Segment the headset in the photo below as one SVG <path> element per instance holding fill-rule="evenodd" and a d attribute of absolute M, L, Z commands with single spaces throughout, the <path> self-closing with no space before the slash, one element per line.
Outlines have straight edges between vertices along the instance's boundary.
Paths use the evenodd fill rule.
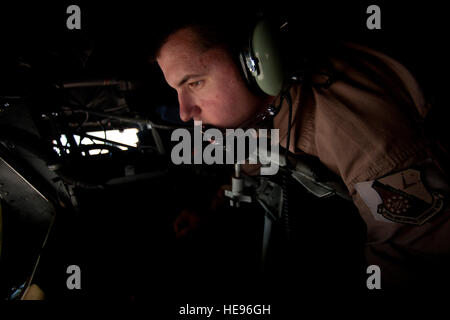
<path fill-rule="evenodd" d="M 266 94 L 272 96 L 278 96 L 282 91 L 285 85 L 287 77 L 284 66 L 280 43 L 279 35 L 280 31 L 275 28 L 273 23 L 266 19 L 262 19 L 256 22 L 249 33 L 248 39 L 239 53 L 239 59 L 244 78 L 249 86 L 254 91 Z"/>

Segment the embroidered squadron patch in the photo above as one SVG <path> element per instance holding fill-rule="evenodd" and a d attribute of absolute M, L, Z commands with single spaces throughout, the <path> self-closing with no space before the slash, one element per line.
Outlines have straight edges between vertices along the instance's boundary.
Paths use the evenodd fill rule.
<path fill-rule="evenodd" d="M 421 225 L 444 208 L 444 195 L 437 191 L 429 191 L 421 179 L 421 171 L 414 169 L 409 169 L 375 180 L 356 184 L 355 187 L 377 220 L 388 220 L 399 223 L 405 223 L 417 225 Z"/>

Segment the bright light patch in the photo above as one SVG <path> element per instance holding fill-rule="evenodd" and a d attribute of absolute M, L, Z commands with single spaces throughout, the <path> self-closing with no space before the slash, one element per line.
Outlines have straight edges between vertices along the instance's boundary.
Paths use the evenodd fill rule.
<path fill-rule="evenodd" d="M 87 132 L 88 135 L 99 138 L 128 145 L 133 147 L 137 147 L 138 139 L 137 135 L 138 129 L 134 128 L 130 129 L 124 129 L 123 131 L 115 130 L 97 131 L 91 132 Z M 73 135 L 74 139 L 77 145 L 90 145 L 94 144 L 99 145 L 98 149 L 89 150 L 89 155 L 104 154 L 110 152 L 106 149 L 102 149 L 101 145 L 105 144 L 105 142 L 94 138 L 82 138 L 77 135 Z M 60 136 L 60 141 L 62 145 L 66 147 L 70 147 L 67 137 L 64 134 Z M 54 148 L 57 153 L 61 156 L 61 151 L 57 146 L 56 140 L 53 140 Z M 128 148 L 124 146 L 116 146 L 122 150 L 128 150 Z M 69 149 L 66 149 L 65 152 L 69 154 Z M 87 154 L 83 151 L 82 154 L 84 156 Z"/>
<path fill-rule="evenodd" d="M 129 129 L 124 129 L 123 131 L 115 130 L 106 130 L 106 139 L 112 141 L 117 142 L 131 146 L 136 147 L 138 142 L 138 138 L 137 135 L 138 129 L 134 128 Z M 105 139 L 105 131 L 96 131 L 94 132 L 87 132 L 89 135 Z M 90 144 L 93 142 L 89 140 L 91 139 L 83 138 L 83 144 Z M 98 144 L 103 143 L 102 141 L 95 142 Z M 126 150 L 126 147 L 120 147 L 121 149 Z M 89 141 L 90 143 L 85 142 Z"/>

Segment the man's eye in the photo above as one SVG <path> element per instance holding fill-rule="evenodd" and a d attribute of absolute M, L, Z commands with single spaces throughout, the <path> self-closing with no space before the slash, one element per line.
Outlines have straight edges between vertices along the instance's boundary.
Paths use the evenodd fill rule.
<path fill-rule="evenodd" d="M 199 80 L 197 81 L 196 81 L 189 83 L 189 87 L 193 89 L 195 88 L 199 88 L 202 84 L 203 86 L 204 81 L 203 80 Z"/>

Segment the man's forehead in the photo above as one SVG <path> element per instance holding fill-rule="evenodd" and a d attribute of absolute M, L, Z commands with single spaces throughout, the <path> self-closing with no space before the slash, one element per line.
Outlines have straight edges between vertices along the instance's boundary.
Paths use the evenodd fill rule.
<path fill-rule="evenodd" d="M 204 62 L 203 56 L 204 52 L 200 48 L 193 37 L 192 33 L 187 30 L 181 30 L 170 36 L 166 42 L 161 48 L 157 60 L 169 84 L 173 86 L 187 74 L 205 72 L 207 66 Z"/>

